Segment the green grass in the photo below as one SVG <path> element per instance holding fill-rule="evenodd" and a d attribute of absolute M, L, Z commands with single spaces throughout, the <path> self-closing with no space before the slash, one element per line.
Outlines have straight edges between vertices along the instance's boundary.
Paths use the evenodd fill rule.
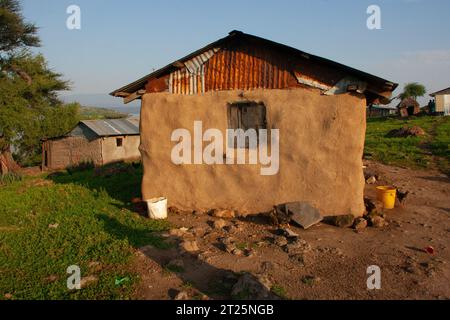
<path fill-rule="evenodd" d="M 272 286 L 271 291 L 278 296 L 283 299 L 288 299 L 287 294 L 287 292 L 285 288 L 280 285 L 275 284 L 275 285 Z"/>
<path fill-rule="evenodd" d="M 161 248 L 168 247 L 154 232 L 168 229 L 167 222 L 149 220 L 131 211 L 131 198 L 139 195 L 141 168 L 132 168 L 132 170 L 107 177 L 94 176 L 93 170 L 88 170 L 49 176 L 45 180 L 41 177 L 27 177 L 20 181 L 14 181 L 0 188 L 0 299 L 5 298 L 5 294 L 12 295 L 12 299 L 126 299 L 132 296 L 138 278 L 131 266 L 133 249 L 148 244 Z M 98 282 L 81 290 L 69 291 L 66 286 L 68 275 L 66 271 L 69 265 L 79 265 L 82 276 L 94 275 L 98 277 Z M 131 281 L 124 281 L 118 286 L 115 280 L 128 277 Z M 50 229 L 49 225 L 58 226 Z"/>
<path fill-rule="evenodd" d="M 450 117 L 435 117 L 425 116 L 423 117 L 412 117 L 406 120 L 395 118 L 387 118 L 368 119 L 364 154 L 366 159 L 372 159 L 387 164 L 396 165 L 414 168 L 429 168 L 436 166 L 444 172 L 449 172 L 450 166 L 449 167 L 450 155 L 449 149 L 450 139 Z M 391 129 L 398 129 L 404 126 L 418 126 L 425 130 L 427 134 L 421 137 L 403 137 L 395 138 L 385 136 Z"/>
<path fill-rule="evenodd" d="M 19 174 L 12 172 L 7 173 L 2 175 L 0 175 L 0 186 L 4 186 L 12 183 L 18 181 L 22 180 L 22 176 Z"/>

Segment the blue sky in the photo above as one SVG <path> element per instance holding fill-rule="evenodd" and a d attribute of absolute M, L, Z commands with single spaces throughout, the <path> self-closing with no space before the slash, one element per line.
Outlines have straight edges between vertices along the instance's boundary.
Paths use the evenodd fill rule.
<path fill-rule="evenodd" d="M 428 93 L 450 86 L 450 24 L 447 16 L 450 11 L 450 0 L 352 0 L 278 1 L 248 0 L 207 1 L 95 0 L 23 0 L 24 17 L 40 26 L 39 34 L 42 40 L 42 47 L 35 50 L 44 54 L 50 66 L 72 82 L 72 94 L 92 98 L 91 104 L 107 104 L 117 100 L 102 100 L 103 95 L 228 34 L 231 30 L 236 29 L 292 46 L 307 52 L 328 58 L 399 83 L 417 81 L 426 85 Z M 70 30 L 66 28 L 67 8 L 71 3 L 81 7 L 81 30 Z M 367 15 L 366 10 L 371 3 L 381 7 L 381 30 L 369 30 L 366 26 Z"/>

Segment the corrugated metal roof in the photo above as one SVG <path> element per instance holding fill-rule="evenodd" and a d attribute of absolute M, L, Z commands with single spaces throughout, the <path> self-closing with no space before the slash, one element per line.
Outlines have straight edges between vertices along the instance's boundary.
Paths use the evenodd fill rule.
<path fill-rule="evenodd" d="M 139 135 L 139 118 L 127 118 L 125 119 L 119 119 L 85 120 L 79 122 L 86 126 L 94 132 L 99 136 L 106 136 L 129 135 Z"/>
<path fill-rule="evenodd" d="M 450 94 L 450 87 L 445 89 L 429 94 L 433 97 L 437 95 Z"/>
<path fill-rule="evenodd" d="M 389 91 L 392 91 L 399 85 L 389 81 L 373 75 L 333 61 L 307 53 L 297 49 L 259 37 L 234 30 L 226 37 L 212 43 L 180 59 L 137 80 L 110 93 L 109 95 L 121 97 L 126 96 L 144 88 L 147 81 L 153 78 L 157 78 L 165 74 L 169 74 L 180 69 L 179 65 L 185 63 L 198 56 L 213 49 L 220 48 L 226 43 L 232 39 L 238 38 L 243 40 L 250 39 L 259 41 L 267 45 L 281 50 L 285 50 L 294 56 L 298 55 L 305 57 L 311 61 L 315 61 L 335 68 L 343 70 L 369 83 L 373 83 Z"/>

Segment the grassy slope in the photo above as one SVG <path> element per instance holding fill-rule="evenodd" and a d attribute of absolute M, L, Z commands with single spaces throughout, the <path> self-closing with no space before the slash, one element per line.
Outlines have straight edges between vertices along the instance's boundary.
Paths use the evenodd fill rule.
<path fill-rule="evenodd" d="M 131 211 L 131 198 L 139 196 L 142 168 L 126 166 L 113 171 L 111 175 L 95 175 L 93 169 L 40 177 L 28 177 L 21 181 L 13 182 L 0 188 L 0 300 L 7 293 L 18 299 L 90 299 L 127 298 L 132 296 L 137 276 L 130 267 L 133 248 L 148 244 L 165 248 L 166 244 L 152 232 L 168 228 L 167 223 L 148 220 Z M 391 119 L 368 121 L 366 151 L 372 158 L 387 163 L 410 166 L 429 166 L 436 163 L 443 168 L 449 168 L 450 118 L 424 117 L 408 120 Z M 69 292 L 66 287 L 67 267 L 75 264 L 81 266 L 82 276 L 95 275 L 99 278 L 98 283 L 79 291 Z M 386 132 L 404 125 L 418 125 L 430 133 L 426 138 L 386 138 Z M 115 286 L 115 280 L 127 276 L 131 279 L 119 286 Z M 92 262 L 100 262 L 101 268 L 90 266 Z M 49 281 L 48 276 L 58 276 L 57 281 Z M 49 224 L 58 224 L 58 228 L 49 228 Z M 426 153 L 432 151 L 436 158 Z"/>
<path fill-rule="evenodd" d="M 433 167 L 437 165 L 443 172 L 449 172 L 450 168 L 450 154 L 449 150 L 450 140 L 450 117 L 418 117 L 405 120 L 393 118 L 383 119 L 369 119 L 367 123 L 367 127 L 365 147 L 365 157 L 389 164 L 411 167 Z M 404 126 L 419 126 L 427 132 L 427 136 L 419 137 L 395 138 L 385 137 L 390 130 L 400 128 Z"/>
<path fill-rule="evenodd" d="M 167 228 L 167 222 L 157 222 L 143 218 L 129 210 L 131 198 L 139 195 L 141 169 L 130 168 L 130 170 L 108 177 L 94 177 L 92 170 L 59 175 L 44 179 L 37 177 L 29 178 L 0 187 L 0 268 L 0 300 L 7 294 L 12 294 L 14 299 L 97 299 L 128 298 L 132 293 L 136 276 L 129 268 L 133 248 L 148 244 L 164 247 L 165 243 L 151 232 Z M 66 287 L 67 276 L 66 270 L 69 265 L 78 265 L 81 269 L 82 276 L 95 275 L 99 278 L 97 283 L 84 289 L 71 292 Z M 130 280 L 115 286 L 115 280 L 128 276 Z M 48 276 L 57 276 L 58 280 L 52 282 L 48 280 Z M 58 224 L 58 228 L 49 228 L 49 224 Z M 92 262 L 100 263 L 101 267 L 93 266 Z"/>
<path fill-rule="evenodd" d="M 80 107 L 80 118 L 83 120 L 87 120 L 108 119 L 114 119 L 125 118 L 129 115 L 128 114 L 122 113 L 111 109 L 103 108 L 91 107 L 84 106 Z"/>

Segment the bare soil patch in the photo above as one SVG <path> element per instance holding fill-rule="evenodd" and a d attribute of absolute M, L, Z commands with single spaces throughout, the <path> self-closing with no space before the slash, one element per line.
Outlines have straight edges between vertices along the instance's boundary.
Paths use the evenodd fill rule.
<path fill-rule="evenodd" d="M 162 250 L 147 246 L 137 251 L 134 268 L 139 271 L 142 280 L 136 293 L 136 299 L 168 299 L 181 298 L 197 299 L 252 298 L 244 295 L 233 296 L 232 291 L 242 274 L 249 273 L 277 294 L 268 298 L 278 297 L 292 299 L 450 299 L 450 236 L 450 179 L 437 171 L 408 169 L 383 165 L 369 160 L 366 171 L 378 177 L 375 183 L 366 185 L 365 196 L 375 200 L 375 186 L 380 185 L 396 185 L 402 192 L 410 191 L 404 205 L 397 204 L 395 209 L 385 211 L 387 225 L 379 228 L 362 226 L 359 230 L 335 227 L 321 222 L 306 230 L 291 225 L 290 229 L 299 235 L 297 239 L 283 237 L 267 217 L 261 216 L 230 218 L 221 218 L 193 212 L 171 212 L 168 220 L 179 229 L 162 235 L 174 244 L 172 249 Z M 367 277 L 366 270 L 371 264 L 381 267 L 381 290 L 368 290 L 366 284 Z M 432 247 L 433 255 L 425 250 Z"/>

